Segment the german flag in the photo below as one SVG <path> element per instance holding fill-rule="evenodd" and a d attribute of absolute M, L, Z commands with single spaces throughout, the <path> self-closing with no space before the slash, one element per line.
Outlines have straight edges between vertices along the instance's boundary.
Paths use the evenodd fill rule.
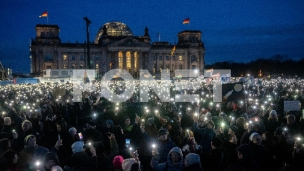
<path fill-rule="evenodd" d="M 48 17 L 48 12 L 47 11 L 43 12 L 39 17 L 41 18 L 42 17 Z"/>
<path fill-rule="evenodd" d="M 188 18 L 187 18 L 183 20 L 183 24 L 189 24 L 190 23 L 190 19 Z"/>

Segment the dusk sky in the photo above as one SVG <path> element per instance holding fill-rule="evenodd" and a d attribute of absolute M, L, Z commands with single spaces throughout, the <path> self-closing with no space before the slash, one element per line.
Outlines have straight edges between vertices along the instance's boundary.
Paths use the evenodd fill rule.
<path fill-rule="evenodd" d="M 48 24 L 57 24 L 60 28 L 60 38 L 63 43 L 80 41 L 82 43 L 86 40 L 84 16 L 88 17 L 93 22 L 90 26 L 90 40 L 94 41 L 97 32 L 104 23 L 111 21 L 119 21 L 127 24 L 132 31 L 134 35 L 139 36 L 144 35 L 144 28 L 148 26 L 150 36 L 153 42 L 158 41 L 157 33 L 160 33 L 161 41 L 167 41 L 172 44 L 177 42 L 177 33 L 184 30 L 198 30 L 202 31 L 202 39 L 206 47 L 205 60 L 207 64 L 219 61 L 227 61 L 246 62 L 254 60 L 258 58 L 269 58 L 274 55 L 278 54 L 285 55 L 292 59 L 297 60 L 304 57 L 304 1 L 302 0 L 222 0 L 164 0 L 54 0 L 50 1 L 26 0 L 2 0 L 0 8 L 0 35 L 1 39 L 0 44 L 0 60 L 4 66 L 12 68 L 14 73 L 17 72 L 30 73 L 29 47 L 31 38 L 35 38 L 35 28 L 36 24 L 47 24 L 47 18 L 38 18 L 42 13 L 47 10 L 49 15 L 48 20 Z M 190 18 L 190 24 L 184 25 L 181 22 L 186 18 Z"/>

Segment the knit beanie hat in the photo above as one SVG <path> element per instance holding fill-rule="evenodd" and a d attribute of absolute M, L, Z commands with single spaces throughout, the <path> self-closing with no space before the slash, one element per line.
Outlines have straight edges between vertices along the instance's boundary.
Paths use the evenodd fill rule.
<path fill-rule="evenodd" d="M 222 146 L 223 143 L 221 139 L 217 137 L 213 137 L 211 141 L 213 146 L 217 147 L 217 148 Z"/>
<path fill-rule="evenodd" d="M 112 163 L 113 163 L 114 170 L 115 169 L 122 169 L 122 164 L 124 160 L 124 158 L 122 156 L 118 155 L 119 156 L 115 156 Z"/>
<path fill-rule="evenodd" d="M 73 152 L 73 153 L 82 152 L 83 150 L 84 142 L 82 141 L 76 141 L 78 142 L 74 142 L 71 147 Z"/>
<path fill-rule="evenodd" d="M 260 135 L 259 134 L 255 132 L 251 134 L 249 138 L 250 141 L 252 141 L 254 136 L 256 135 Z"/>
<path fill-rule="evenodd" d="M 283 131 L 284 130 L 280 127 L 276 128 L 276 129 L 274 133 L 276 135 L 282 135 Z"/>
<path fill-rule="evenodd" d="M 167 129 L 162 128 L 160 129 L 159 129 L 158 133 L 158 137 L 160 137 L 162 135 L 168 134 L 168 133 Z"/>
<path fill-rule="evenodd" d="M 111 127 L 114 127 L 114 122 L 110 119 L 109 118 L 106 122 L 107 125 L 111 125 Z"/>
<path fill-rule="evenodd" d="M 189 165 L 195 164 L 200 162 L 200 158 L 198 154 L 192 153 L 190 153 L 185 156 L 185 160 L 188 166 Z"/>

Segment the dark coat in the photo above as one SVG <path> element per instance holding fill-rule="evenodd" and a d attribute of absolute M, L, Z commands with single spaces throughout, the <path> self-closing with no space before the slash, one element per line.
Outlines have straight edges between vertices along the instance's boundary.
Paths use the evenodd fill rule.
<path fill-rule="evenodd" d="M 194 164 L 193 164 L 189 166 L 184 168 L 183 171 L 203 171 L 202 167 L 201 167 L 200 163 L 196 163 Z"/>
<path fill-rule="evenodd" d="M 224 160 L 224 154 L 221 149 L 217 148 L 218 149 L 212 149 L 210 153 L 208 154 L 206 158 L 202 164 L 204 170 L 207 171 L 220 171 L 223 166 Z"/>

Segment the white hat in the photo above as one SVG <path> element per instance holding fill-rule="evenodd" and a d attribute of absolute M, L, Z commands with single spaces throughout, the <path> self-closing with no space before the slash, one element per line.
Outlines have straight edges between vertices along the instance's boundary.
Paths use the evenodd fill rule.
<path fill-rule="evenodd" d="M 259 134 L 255 132 L 251 134 L 249 138 L 250 141 L 252 141 L 254 136 L 256 135 L 260 135 Z"/>
<path fill-rule="evenodd" d="M 270 114 L 277 115 L 277 112 L 275 110 L 271 110 L 269 114 L 272 115 Z"/>

